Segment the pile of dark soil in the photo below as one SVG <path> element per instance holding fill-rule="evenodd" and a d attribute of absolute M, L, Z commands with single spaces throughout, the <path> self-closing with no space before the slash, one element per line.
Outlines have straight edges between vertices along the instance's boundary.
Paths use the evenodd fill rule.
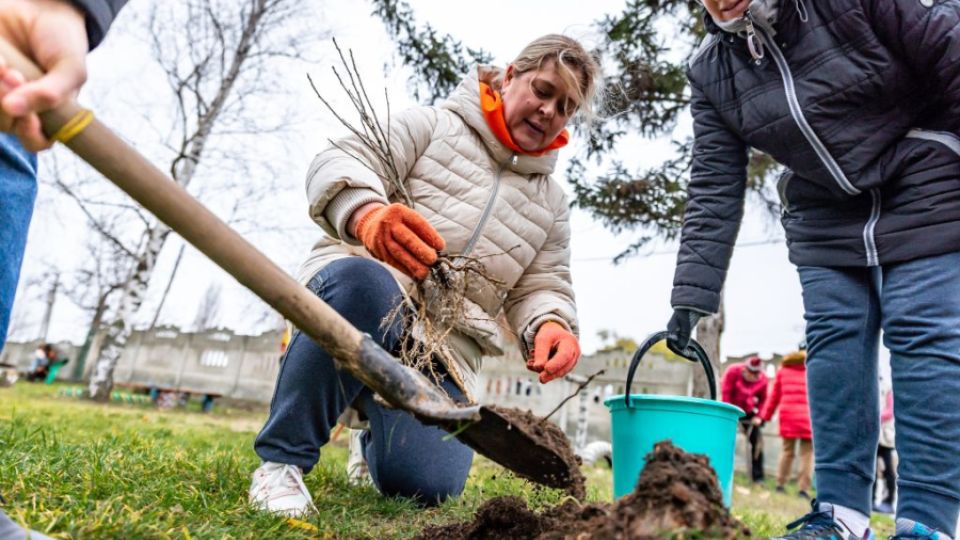
<path fill-rule="evenodd" d="M 538 513 L 531 511 L 523 500 L 517 497 L 499 497 L 486 502 L 478 510 L 472 522 L 425 528 L 417 538 L 447 540 L 624 540 L 628 539 L 657 540 L 668 538 L 736 539 L 750 537 L 750 531 L 730 514 L 723 504 L 718 482 L 706 456 L 686 453 L 668 441 L 657 444 L 654 450 L 646 456 L 647 464 L 640 476 L 635 491 L 611 505 L 580 504 L 570 499 L 559 505 Z"/>

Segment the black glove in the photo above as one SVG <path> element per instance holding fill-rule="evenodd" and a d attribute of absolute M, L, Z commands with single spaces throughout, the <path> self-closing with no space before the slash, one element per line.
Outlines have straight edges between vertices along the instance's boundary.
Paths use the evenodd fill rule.
<path fill-rule="evenodd" d="M 666 339 L 668 348 L 675 353 L 683 356 L 686 349 L 690 342 L 692 331 L 702 316 L 700 312 L 685 308 L 676 308 L 667 326 L 667 330 L 668 334 Z"/>

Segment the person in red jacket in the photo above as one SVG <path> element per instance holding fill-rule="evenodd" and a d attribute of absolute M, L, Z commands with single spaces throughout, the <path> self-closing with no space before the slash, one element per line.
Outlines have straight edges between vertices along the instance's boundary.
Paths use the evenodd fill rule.
<path fill-rule="evenodd" d="M 762 360 L 757 356 L 752 356 L 744 362 L 733 364 L 725 371 L 722 381 L 722 400 L 740 408 L 746 413 L 739 423 L 747 436 L 751 450 L 751 477 L 753 482 L 763 482 L 764 475 L 761 427 L 753 424 L 752 420 L 760 411 L 764 405 L 767 395 L 768 379 L 762 371 Z"/>
<path fill-rule="evenodd" d="M 755 425 L 770 421 L 779 407 L 779 426 L 783 447 L 779 462 L 777 481 L 777 491 L 782 493 L 789 478 L 796 452 L 796 446 L 799 446 L 799 461 L 797 479 L 800 496 L 809 499 L 808 491 L 810 487 L 813 462 L 812 434 L 806 384 L 806 350 L 802 349 L 788 354 L 783 358 L 781 366 L 776 375 L 770 397 L 765 403 L 759 415 L 753 419 Z"/>

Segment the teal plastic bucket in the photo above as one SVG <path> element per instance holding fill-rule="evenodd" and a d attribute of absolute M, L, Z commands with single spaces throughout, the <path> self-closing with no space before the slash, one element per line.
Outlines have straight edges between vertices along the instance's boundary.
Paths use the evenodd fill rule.
<path fill-rule="evenodd" d="M 613 495 L 618 498 L 633 491 L 640 473 L 644 466 L 646 454 L 652 451 L 655 443 L 669 439 L 675 445 L 690 453 L 705 454 L 717 474 L 725 505 L 729 507 L 732 495 L 735 451 L 738 421 L 744 414 L 742 410 L 732 405 L 716 401 L 715 375 L 705 352 L 694 340 L 684 352 L 683 357 L 701 364 L 706 372 L 712 400 L 681 396 L 630 394 L 630 388 L 634 374 L 642 356 L 656 343 L 666 337 L 666 332 L 661 332 L 649 337 L 635 353 L 628 370 L 625 394 L 609 397 L 604 402 L 611 414 L 613 479 Z"/>

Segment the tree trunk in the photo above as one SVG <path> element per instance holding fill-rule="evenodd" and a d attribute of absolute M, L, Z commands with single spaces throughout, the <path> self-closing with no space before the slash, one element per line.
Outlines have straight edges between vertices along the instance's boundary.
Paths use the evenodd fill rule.
<path fill-rule="evenodd" d="M 83 344 L 79 350 L 74 368 L 72 380 L 81 381 L 83 378 L 86 360 L 94 340 L 101 327 L 103 318 L 107 305 L 108 292 L 100 297 L 94 311 L 94 313 Z"/>
<path fill-rule="evenodd" d="M 91 376 L 89 387 L 90 398 L 99 401 L 107 401 L 113 385 L 113 372 L 133 329 L 131 321 L 141 306 L 161 249 L 170 232 L 169 228 L 164 225 L 157 225 L 149 230 L 148 239 L 131 276 L 121 294 L 119 311 L 117 320 L 107 328 L 106 343 L 101 351 L 95 368 Z"/>
<path fill-rule="evenodd" d="M 95 367 L 91 375 L 88 389 L 90 399 L 101 402 L 107 402 L 113 387 L 113 372 L 122 354 L 127 340 L 130 334 L 128 327 L 124 324 L 122 319 L 118 319 L 115 323 L 108 328 L 105 338 L 105 344 L 101 350 Z"/>
<path fill-rule="evenodd" d="M 179 154 L 172 163 L 171 172 L 174 180 L 184 188 L 190 185 L 214 128 L 234 87 L 242 72 L 244 63 L 256 52 L 252 47 L 260 32 L 264 16 L 272 9 L 280 10 L 284 9 L 281 4 L 252 0 L 245 14 L 229 65 L 219 77 L 216 93 L 209 98 L 200 94 L 202 86 L 195 78 L 202 75 L 205 64 L 199 64 L 191 76 L 192 85 L 181 86 L 176 89 L 179 93 L 187 90 L 196 92 L 195 98 L 206 105 L 198 116 L 193 132 L 184 134 Z M 113 384 L 113 373 L 132 331 L 132 321 L 143 302 L 159 255 L 171 231 L 166 225 L 158 222 L 148 230 L 148 241 L 138 256 L 130 279 L 122 290 L 118 320 L 108 327 L 106 342 L 90 380 L 89 391 L 92 400 L 108 401 Z M 214 25 L 221 25 L 224 21 L 214 21 Z M 204 57 L 201 50 L 195 57 Z M 180 106 L 184 107 L 181 94 Z"/>
<path fill-rule="evenodd" d="M 709 317 L 702 318 L 697 325 L 696 338 L 707 354 L 713 367 L 716 378 L 718 381 L 721 371 L 720 340 L 723 331 L 724 321 L 724 303 L 721 295 L 721 302 L 717 313 Z M 693 384 L 693 395 L 697 397 L 708 398 L 710 393 L 706 376 L 703 370 L 698 366 L 695 372 Z M 720 389 L 715 387 L 715 392 Z"/>

